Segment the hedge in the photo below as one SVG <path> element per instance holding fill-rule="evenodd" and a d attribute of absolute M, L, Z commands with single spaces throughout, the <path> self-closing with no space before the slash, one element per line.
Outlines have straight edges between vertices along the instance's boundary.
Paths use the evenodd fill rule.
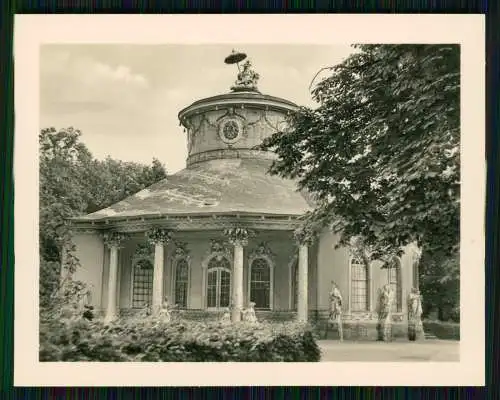
<path fill-rule="evenodd" d="M 432 334 L 439 339 L 450 340 L 460 340 L 460 323 L 446 322 L 438 321 L 424 320 L 423 322 L 424 332 Z"/>
<path fill-rule="evenodd" d="M 245 323 L 199 322 L 182 320 L 167 322 L 160 318 L 149 317 L 121 319 L 109 324 L 100 321 L 89 321 L 80 317 L 66 319 L 52 319 L 42 321 L 40 325 L 40 361 L 115 361 L 178 362 L 183 361 L 198 362 L 202 361 L 273 362 L 312 362 L 320 360 L 321 353 L 312 331 L 308 326 L 296 322 L 283 324 L 262 322 L 254 324 Z"/>

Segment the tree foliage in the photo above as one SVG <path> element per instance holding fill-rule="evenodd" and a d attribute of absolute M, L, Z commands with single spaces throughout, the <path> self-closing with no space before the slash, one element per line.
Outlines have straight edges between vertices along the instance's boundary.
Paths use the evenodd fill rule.
<path fill-rule="evenodd" d="M 41 269 L 40 293 L 44 298 L 54 291 L 57 285 L 54 281 L 60 274 L 58 267 L 63 257 L 62 251 L 65 249 L 64 259 L 71 268 L 75 268 L 78 262 L 72 254 L 71 233 L 67 224 L 68 218 L 93 212 L 106 207 L 125 198 L 166 177 L 165 167 L 155 158 L 151 166 L 116 160 L 109 157 L 104 160 L 97 160 L 80 140 L 82 132 L 72 127 L 58 130 L 54 128 L 42 129 L 39 135 L 39 144 L 40 148 L 39 163 L 40 186 L 39 191 L 40 225 L 39 225 Z"/>
<path fill-rule="evenodd" d="M 315 109 L 301 108 L 290 116 L 289 128 L 266 139 L 260 149 L 273 149 L 279 156 L 270 169 L 270 173 L 297 180 L 300 188 L 309 192 L 317 202 L 316 209 L 306 215 L 304 229 L 315 232 L 327 226 L 342 235 L 340 245 L 346 245 L 355 237 L 360 237 L 374 259 L 401 253 L 401 247 L 414 241 L 427 252 L 449 257 L 457 253 L 459 244 L 460 140 L 460 58 L 459 45 L 356 45 L 357 51 L 340 64 L 333 67 L 331 75 L 317 84 L 312 93 L 319 106 Z"/>

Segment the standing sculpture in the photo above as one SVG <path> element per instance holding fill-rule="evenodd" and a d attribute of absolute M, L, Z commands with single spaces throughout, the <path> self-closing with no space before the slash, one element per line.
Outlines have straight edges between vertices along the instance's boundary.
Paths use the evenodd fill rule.
<path fill-rule="evenodd" d="M 325 334 L 325 338 L 326 338 L 329 326 L 335 327 L 339 333 L 339 338 L 342 343 L 343 339 L 342 313 L 342 296 L 340 291 L 336 283 L 332 281 L 332 285 L 331 289 L 329 293 L 329 315 L 328 320 L 326 324 Z"/>
<path fill-rule="evenodd" d="M 389 284 L 385 284 L 382 288 L 379 293 L 378 306 L 378 321 L 377 325 L 378 341 L 387 341 L 391 340 L 392 324 L 392 305 L 394 298 L 394 292 L 392 288 Z"/>
<path fill-rule="evenodd" d="M 409 294 L 407 299 L 408 317 L 408 337 L 410 341 L 414 341 L 418 339 L 424 339 L 423 327 L 421 319 L 422 311 L 422 299 L 419 290 L 416 288 L 412 288 Z"/>

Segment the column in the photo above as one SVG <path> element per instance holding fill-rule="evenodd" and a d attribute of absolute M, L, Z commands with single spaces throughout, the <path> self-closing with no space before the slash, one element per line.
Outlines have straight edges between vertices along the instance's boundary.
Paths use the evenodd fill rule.
<path fill-rule="evenodd" d="M 297 318 L 299 321 L 306 322 L 308 318 L 308 246 L 305 244 L 301 244 L 299 247 L 298 270 L 298 295 L 297 314 Z"/>
<path fill-rule="evenodd" d="M 117 306 L 117 286 L 119 277 L 118 276 L 118 252 L 123 241 L 127 237 L 123 234 L 117 233 L 109 233 L 104 235 L 104 239 L 105 243 L 110 250 L 108 282 L 107 305 L 105 315 L 105 320 L 109 322 L 115 319 L 118 313 Z"/>
<path fill-rule="evenodd" d="M 232 304 L 233 302 L 232 317 L 233 321 L 241 321 L 241 313 L 243 309 L 243 244 L 239 241 L 235 241 L 234 244 L 233 283 Z"/>
<path fill-rule="evenodd" d="M 225 236 L 228 237 L 229 241 L 234 247 L 234 253 L 232 279 L 232 293 L 231 316 L 232 322 L 236 322 L 241 321 L 241 317 L 243 309 L 243 248 L 248 244 L 248 240 L 250 233 L 246 228 L 232 228 L 224 231 Z"/>
<path fill-rule="evenodd" d="M 164 297 L 163 293 L 164 281 L 164 260 L 165 256 L 164 252 L 165 246 L 171 239 L 172 233 L 166 230 L 156 228 L 148 231 L 148 239 L 154 246 L 154 266 L 153 277 L 152 300 L 152 311 L 155 315 L 161 310 Z"/>

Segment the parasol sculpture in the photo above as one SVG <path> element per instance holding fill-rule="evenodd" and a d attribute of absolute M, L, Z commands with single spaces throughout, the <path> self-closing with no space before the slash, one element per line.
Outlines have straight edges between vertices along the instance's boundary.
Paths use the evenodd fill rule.
<path fill-rule="evenodd" d="M 236 64 L 237 66 L 239 71 L 241 71 L 241 69 L 239 63 L 248 57 L 247 56 L 246 54 L 241 52 L 238 52 L 233 49 L 230 55 L 225 58 L 224 62 L 227 64 Z"/>

